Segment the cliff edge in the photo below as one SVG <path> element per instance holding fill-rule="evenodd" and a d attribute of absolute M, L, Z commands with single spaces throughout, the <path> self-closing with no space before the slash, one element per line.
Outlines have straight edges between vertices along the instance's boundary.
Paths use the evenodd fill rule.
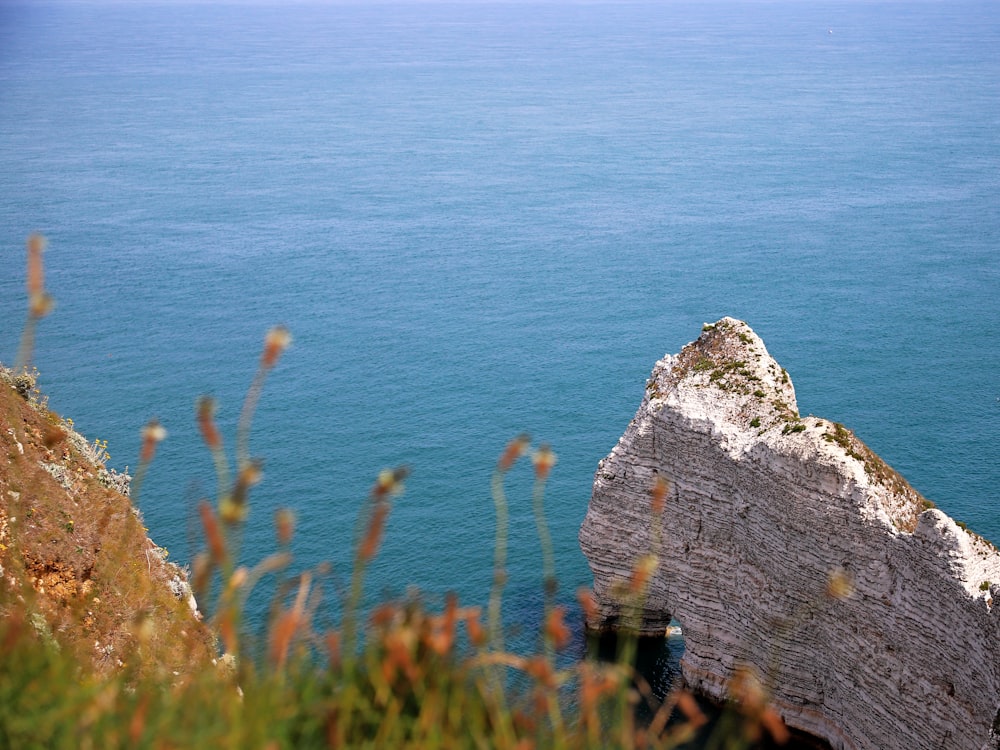
<path fill-rule="evenodd" d="M 741 665 L 757 670 L 787 724 L 829 741 L 834 748 L 980 749 L 1000 747 L 1000 614 L 993 605 L 1000 595 L 1000 552 L 932 506 L 844 426 L 816 417 L 799 417 L 792 381 L 745 322 L 725 317 L 677 354 L 656 363 L 638 411 L 612 452 L 599 463 L 588 511 L 578 537 L 593 573 L 599 614 L 589 627 L 608 630 L 629 621 L 625 582 L 650 551 L 659 559 L 634 622 L 645 633 L 663 632 L 673 617 L 681 623 L 686 643 L 681 670 L 690 687 L 718 699 L 725 697 L 727 683 Z M 652 511 L 651 488 L 666 489 L 661 512 Z"/>
<path fill-rule="evenodd" d="M 194 602 L 184 571 L 167 561 L 167 552 L 150 541 L 137 510 L 130 503 L 128 477 L 105 467 L 107 455 L 104 443 L 87 441 L 69 423 L 47 409 L 31 375 L 13 373 L 0 365 L 0 621 L 25 630 L 77 656 L 80 664 L 102 673 L 128 668 L 139 673 L 158 673 L 179 678 L 196 673 L 217 656 L 213 636 L 194 610 Z"/>

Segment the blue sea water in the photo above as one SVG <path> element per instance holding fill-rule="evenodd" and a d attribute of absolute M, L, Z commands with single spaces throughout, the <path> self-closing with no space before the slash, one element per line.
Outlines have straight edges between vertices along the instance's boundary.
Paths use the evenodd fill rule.
<path fill-rule="evenodd" d="M 330 560 L 344 573 L 357 509 L 379 469 L 406 462 L 413 470 L 371 574 L 372 590 L 399 593 L 412 583 L 434 596 L 455 589 L 464 601 L 484 602 L 491 578 L 494 525 L 489 474 L 507 439 L 525 430 L 559 454 L 546 499 L 564 595 L 591 580 L 576 541 L 596 467 L 632 418 L 654 361 L 698 336 L 702 324 L 728 314 L 747 320 L 793 377 L 801 411 L 844 422 L 937 505 L 1000 544 L 1000 15 L 995 2 L 716 2 L 612 3 L 186 4 L 0 3 L 0 358 L 12 362 L 24 317 L 23 240 L 33 230 L 48 235 L 47 283 L 59 306 L 40 326 L 35 360 L 52 405 L 91 437 L 107 439 L 114 467 L 136 466 L 139 427 L 156 414 L 169 430 L 139 500 L 152 536 L 183 563 L 196 551 L 192 504 L 215 489 L 211 461 L 196 432 L 193 405 L 199 393 L 215 394 L 229 441 L 268 326 L 284 322 L 296 340 L 266 384 L 251 446 L 265 461 L 265 482 L 255 489 L 245 554 L 253 561 L 273 550 L 272 513 L 284 505 L 298 511 L 297 565 Z M 512 519 L 509 606 L 514 621 L 536 617 L 542 575 L 526 466 L 516 468 L 508 482 Z"/>

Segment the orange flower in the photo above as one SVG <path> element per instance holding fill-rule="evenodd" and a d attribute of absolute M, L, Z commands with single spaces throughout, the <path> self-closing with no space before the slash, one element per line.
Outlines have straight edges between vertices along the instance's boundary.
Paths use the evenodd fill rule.
<path fill-rule="evenodd" d="M 275 513 L 275 523 L 277 539 L 280 545 L 288 545 L 290 542 L 294 533 L 296 518 L 294 511 L 286 508 L 280 508 Z"/>
<path fill-rule="evenodd" d="M 392 496 L 399 495 L 403 490 L 403 482 L 410 473 L 409 467 L 401 466 L 394 469 L 385 469 L 380 472 L 372 489 L 371 494 L 375 500 L 382 500 Z"/>
<path fill-rule="evenodd" d="M 144 732 L 150 699 L 148 692 L 140 700 L 130 721 L 129 728 L 129 739 L 131 744 L 136 745 L 138 744 Z"/>
<path fill-rule="evenodd" d="M 473 607 L 466 610 L 464 619 L 470 642 L 476 647 L 480 647 L 486 643 L 486 633 L 479 619 L 481 611 L 480 607 Z"/>
<path fill-rule="evenodd" d="M 208 544 L 211 561 L 215 564 L 219 564 L 226 558 L 226 548 L 225 541 L 219 527 L 217 518 L 208 502 L 203 500 L 199 505 L 199 511 Z"/>
<path fill-rule="evenodd" d="M 571 636 L 571 632 L 564 620 L 565 614 L 565 607 L 561 606 L 557 606 L 552 608 L 548 616 L 545 626 L 546 637 L 551 641 L 557 650 L 563 649 L 569 642 Z"/>
<path fill-rule="evenodd" d="M 533 734 L 537 729 L 537 721 L 524 710 L 517 710 L 512 713 L 512 718 L 515 728 L 520 732 L 526 734 Z M 531 739 L 524 738 L 519 741 L 513 750 L 534 750 L 535 746 Z"/>
<path fill-rule="evenodd" d="M 384 628 L 391 624 L 397 617 L 399 610 L 395 604 L 391 603 L 382 603 L 374 608 L 369 617 L 372 626 L 376 628 Z"/>
<path fill-rule="evenodd" d="M 246 463 L 241 467 L 231 496 L 222 498 L 220 505 L 220 514 L 223 521 L 230 525 L 244 521 L 247 513 L 247 500 L 249 489 L 260 481 L 262 477 L 262 463 L 258 458 Z"/>
<path fill-rule="evenodd" d="M 373 509 L 369 521 L 366 534 L 358 550 L 358 558 L 366 562 L 372 559 L 378 550 L 383 533 L 385 521 L 389 512 L 389 504 L 385 502 L 378 502 Z"/>
<path fill-rule="evenodd" d="M 44 272 L 42 254 L 47 244 L 45 238 L 39 234 L 31 234 L 27 241 L 28 260 L 27 289 L 30 300 L 44 293 Z"/>
<path fill-rule="evenodd" d="M 445 611 L 440 617 L 434 618 L 430 632 L 426 640 L 428 646 L 437 654 L 443 656 L 451 650 L 454 640 L 454 633 L 457 616 L 457 596 L 453 593 L 449 593 L 446 598 Z"/>
<path fill-rule="evenodd" d="M 261 358 L 260 366 L 264 369 L 269 369 L 273 367 L 282 353 L 287 349 L 290 344 L 292 339 L 290 333 L 286 327 L 280 325 L 272 328 L 267 332 L 265 339 L 265 343 Z"/>
<path fill-rule="evenodd" d="M 279 669 L 283 668 L 286 660 L 289 646 L 292 639 L 299 626 L 298 618 L 293 610 L 280 613 L 269 632 L 269 657 L 272 665 Z"/>
<path fill-rule="evenodd" d="M 529 659 L 525 662 L 524 671 L 533 678 L 540 684 L 553 689 L 556 686 L 554 673 L 551 665 L 548 660 L 541 656 L 537 656 Z"/>
<path fill-rule="evenodd" d="M 499 471 L 505 472 L 510 469 L 517 459 L 524 455 L 527 451 L 530 444 L 530 436 L 523 433 L 509 442 L 500 458 L 499 458 L 497 467 Z"/>
<path fill-rule="evenodd" d="M 652 554 L 645 554 L 638 559 L 633 570 L 631 580 L 629 585 L 629 589 L 632 594 L 638 594 L 644 591 L 649 579 L 658 566 L 658 560 L 656 556 Z"/>
<path fill-rule="evenodd" d="M 596 623 L 599 619 L 599 615 L 598 606 L 593 593 L 589 588 L 582 587 L 577 590 L 577 599 L 584 613 L 586 622 L 591 623 Z"/>
<path fill-rule="evenodd" d="M 619 680 L 609 668 L 586 662 L 579 664 L 580 676 L 580 690 L 581 712 L 588 723 L 595 720 L 598 716 L 596 710 L 600 700 L 604 695 L 613 693 L 619 685 Z"/>
<path fill-rule="evenodd" d="M 218 627 L 226 652 L 234 654 L 238 652 L 238 639 L 236 629 L 235 617 L 232 608 L 227 606 L 218 613 Z"/>
<path fill-rule="evenodd" d="M 198 399 L 197 406 L 197 418 L 200 430 L 207 446 L 213 450 L 218 450 L 221 446 L 221 438 L 218 430 L 214 422 L 215 402 L 210 396 L 202 396 Z"/>
<path fill-rule="evenodd" d="M 536 478 L 540 480 L 545 480 L 553 467 L 557 462 L 557 456 L 547 444 L 542 444 L 539 448 L 533 455 L 532 458 L 535 469 Z"/>
<path fill-rule="evenodd" d="M 141 431 L 142 445 L 140 456 L 140 460 L 144 462 L 152 461 L 157 445 L 165 439 L 168 434 L 161 424 L 153 417 Z"/>
<path fill-rule="evenodd" d="M 585 721 L 592 719 L 596 708 L 597 702 L 600 696 L 599 682 L 591 664 L 584 662 L 580 664 L 580 696 L 581 714 Z"/>
<path fill-rule="evenodd" d="M 395 668 L 401 670 L 411 682 L 417 682 L 420 678 L 420 671 L 413 659 L 413 652 L 416 641 L 416 635 L 411 628 L 404 626 L 388 632 L 384 641 L 387 651 L 387 659 Z"/>
<path fill-rule="evenodd" d="M 269 647 L 269 655 L 272 663 L 280 670 L 286 662 L 288 651 L 293 637 L 300 628 L 306 624 L 305 606 L 311 584 L 311 577 L 310 573 L 304 573 L 301 577 L 295 601 L 291 609 L 280 614 L 271 629 Z"/>
<path fill-rule="evenodd" d="M 669 486 L 667 480 L 656 475 L 651 492 L 651 510 L 654 516 L 662 515 Z"/>

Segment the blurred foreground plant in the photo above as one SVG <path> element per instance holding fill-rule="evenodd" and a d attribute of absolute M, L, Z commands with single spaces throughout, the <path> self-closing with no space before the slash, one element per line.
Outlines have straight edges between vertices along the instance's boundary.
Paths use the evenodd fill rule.
<path fill-rule="evenodd" d="M 342 595 L 340 625 L 321 630 L 314 623 L 328 564 L 290 575 L 295 516 L 285 508 L 275 514 L 277 550 L 250 568 L 239 565 L 240 538 L 250 510 L 250 489 L 261 480 L 261 462 L 249 453 L 250 426 L 267 376 L 292 339 L 280 326 L 267 332 L 258 370 L 247 393 L 237 426 L 235 467 L 230 467 L 210 396 L 199 399 L 195 416 L 217 474 L 217 498 L 197 504 L 205 549 L 195 556 L 191 578 L 199 605 L 216 632 L 224 651 L 216 667 L 182 676 L 123 668 L 109 675 L 94 674 L 57 647 L 27 602 L 0 624 L 0 749 L 19 747 L 78 748 L 412 747 L 417 748 L 673 748 L 691 740 L 707 722 L 692 694 L 677 689 L 661 702 L 634 668 L 635 639 L 625 628 L 615 662 L 560 660 L 556 656 L 571 640 L 566 608 L 556 604 L 555 560 L 544 512 L 544 490 L 557 456 L 545 444 L 534 450 L 532 506 L 542 550 L 544 598 L 537 653 L 515 654 L 505 647 L 502 607 L 508 537 L 508 504 L 503 482 L 520 458 L 531 451 L 531 439 L 524 434 L 511 441 L 499 457 L 491 485 L 496 517 L 494 571 L 485 627 L 481 606 L 464 606 L 450 594 L 439 612 L 427 609 L 418 596 L 383 602 L 366 614 L 362 608 L 365 572 L 378 552 L 392 507 L 409 472 L 405 466 L 380 472 L 358 513 L 349 590 Z M 746 747 L 764 730 L 778 739 L 783 727 L 755 676 L 734 674 L 732 690 L 745 718 L 723 737 L 725 748 Z M 622 586 L 631 605 L 624 624 L 634 624 L 659 557 L 666 485 L 660 481 L 650 490 L 656 547 L 640 559 Z M 18 358 L 19 367 L 28 365 L 36 321 L 52 307 L 43 287 L 40 236 L 28 242 L 29 315 Z M 266 575 L 276 579 L 263 642 L 257 649 L 242 627 L 249 595 Z M 135 501 L 165 430 L 153 419 L 143 428 L 140 462 L 131 490 Z M 579 591 L 580 607 L 591 621 L 596 609 L 591 592 Z M 135 626 L 137 650 L 148 636 L 148 624 L 139 616 Z M 643 701 L 653 718 L 637 725 L 635 708 Z"/>

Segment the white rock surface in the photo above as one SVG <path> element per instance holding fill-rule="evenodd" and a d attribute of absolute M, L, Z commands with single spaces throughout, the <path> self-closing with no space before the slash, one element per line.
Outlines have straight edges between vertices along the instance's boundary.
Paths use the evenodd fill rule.
<path fill-rule="evenodd" d="M 681 667 L 690 687 L 721 699 L 736 665 L 748 665 L 758 670 L 787 724 L 827 739 L 835 748 L 973 749 L 1000 747 L 1000 609 L 991 606 L 1000 593 L 1000 553 L 928 503 L 845 427 L 814 417 L 799 418 L 792 382 L 744 322 L 724 317 L 676 355 L 656 363 L 639 410 L 614 450 L 600 463 L 579 540 L 593 572 L 601 619 L 589 625 L 600 630 L 631 623 L 647 633 L 663 633 L 674 616 L 683 627 L 686 648 Z M 638 614 L 629 616 L 625 582 L 641 556 L 653 550 L 660 560 Z M 659 533 L 651 505 L 651 489 L 658 475 L 668 487 Z M 854 585 L 850 597 L 832 596 L 827 585 L 832 572 L 841 570 Z"/>

